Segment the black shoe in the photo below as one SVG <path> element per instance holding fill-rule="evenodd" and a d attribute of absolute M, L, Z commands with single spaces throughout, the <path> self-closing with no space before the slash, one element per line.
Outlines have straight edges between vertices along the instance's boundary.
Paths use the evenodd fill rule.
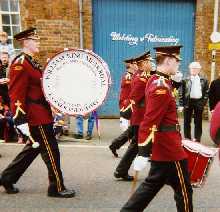
<path fill-rule="evenodd" d="M 90 135 L 88 135 L 84 138 L 87 140 L 91 140 L 92 138 L 92 136 Z"/>
<path fill-rule="evenodd" d="M 134 177 L 127 174 L 125 175 L 121 175 L 117 172 L 114 172 L 114 177 L 116 178 L 120 178 L 124 181 L 133 181 L 134 179 Z"/>
<path fill-rule="evenodd" d="M 74 136 L 72 136 L 76 139 L 83 139 L 83 135 L 79 134 L 74 134 Z"/>
<path fill-rule="evenodd" d="M 117 150 L 110 145 L 109 148 L 110 149 L 112 153 L 116 158 L 119 157 L 117 152 L 115 151 Z"/>
<path fill-rule="evenodd" d="M 1 176 L 0 179 L 0 186 L 3 186 L 6 192 L 6 193 L 11 194 L 15 194 L 19 192 L 19 189 L 14 187 L 13 184 L 9 183 L 4 183 L 6 182 L 3 183 L 1 179 Z"/>
<path fill-rule="evenodd" d="M 75 191 L 74 190 L 70 190 L 67 189 L 63 190 L 59 192 L 48 192 L 48 196 L 50 197 L 63 198 L 71 198 L 75 196 Z"/>

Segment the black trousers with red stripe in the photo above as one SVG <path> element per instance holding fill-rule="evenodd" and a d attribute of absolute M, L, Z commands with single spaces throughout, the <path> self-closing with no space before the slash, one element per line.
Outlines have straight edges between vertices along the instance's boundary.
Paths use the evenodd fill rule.
<path fill-rule="evenodd" d="M 189 175 L 187 169 L 187 160 L 182 160 L 180 161 L 166 162 L 162 162 L 152 161 L 151 166 L 148 177 L 145 180 L 138 188 L 121 210 L 121 212 L 140 212 L 144 210 L 164 185 L 167 184 L 173 188 L 174 192 L 174 198 L 176 202 L 177 212 L 192 212 L 193 210 L 192 199 L 192 195 L 193 191 L 191 186 L 190 181 Z"/>
<path fill-rule="evenodd" d="M 132 132 L 133 136 L 131 142 L 128 147 L 128 148 L 124 154 L 116 169 L 116 172 L 121 176 L 125 176 L 127 175 L 131 165 L 138 152 L 138 133 L 139 126 L 137 125 L 133 126 L 132 127 Z"/>
<path fill-rule="evenodd" d="M 53 123 L 49 124 L 43 125 L 38 126 L 30 127 L 31 134 L 35 141 L 40 143 L 40 148 L 32 148 L 31 144 L 26 144 L 22 151 L 21 151 L 9 165 L 1 174 L 2 178 L 2 182 L 10 183 L 15 184 L 38 155 L 40 154 L 43 160 L 46 165 L 48 170 L 49 186 L 48 191 L 55 192 L 63 190 L 64 188 L 62 172 L 60 166 L 60 154 L 57 142 L 54 134 L 53 127 Z"/>

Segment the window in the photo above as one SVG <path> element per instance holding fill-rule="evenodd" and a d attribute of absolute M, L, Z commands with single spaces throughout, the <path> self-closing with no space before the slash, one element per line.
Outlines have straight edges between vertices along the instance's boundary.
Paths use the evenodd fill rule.
<path fill-rule="evenodd" d="M 19 0 L 0 0 L 0 30 L 8 33 L 9 42 L 13 44 L 14 48 L 16 49 L 18 48 L 16 43 L 13 42 L 13 35 L 19 32 L 20 32 L 21 28 L 20 19 Z"/>

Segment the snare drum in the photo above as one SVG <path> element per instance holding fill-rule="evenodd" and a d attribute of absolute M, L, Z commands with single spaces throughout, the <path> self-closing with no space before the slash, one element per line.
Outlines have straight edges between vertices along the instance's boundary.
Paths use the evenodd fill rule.
<path fill-rule="evenodd" d="M 188 140 L 182 140 L 183 145 L 186 153 L 187 153 L 188 157 L 188 168 L 190 176 L 191 184 L 197 187 L 200 187 L 205 181 L 206 176 L 207 178 L 209 168 L 212 163 L 214 159 L 214 157 L 218 150 L 214 148 L 210 148 L 199 143 Z"/>

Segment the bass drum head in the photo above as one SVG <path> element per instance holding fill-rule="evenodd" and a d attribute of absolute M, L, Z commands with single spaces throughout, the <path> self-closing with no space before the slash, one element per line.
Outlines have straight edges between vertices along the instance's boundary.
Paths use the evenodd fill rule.
<path fill-rule="evenodd" d="M 91 51 L 87 50 L 75 49 L 70 49 L 65 51 L 64 51 L 57 54 L 48 62 L 44 70 L 42 82 L 43 90 L 46 98 L 49 103 L 54 107 L 63 113 L 71 115 L 84 115 L 98 108 L 102 104 L 106 97 L 109 87 L 110 81 L 111 83 L 110 72 L 108 66 L 100 57 Z"/>

